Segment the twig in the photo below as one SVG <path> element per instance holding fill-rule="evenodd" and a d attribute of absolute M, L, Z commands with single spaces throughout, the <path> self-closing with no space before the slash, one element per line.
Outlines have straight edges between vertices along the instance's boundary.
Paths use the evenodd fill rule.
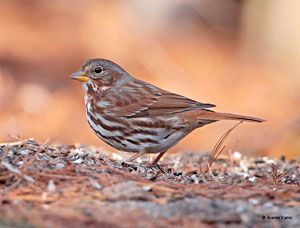
<path fill-rule="evenodd" d="M 279 167 L 273 163 L 271 165 L 272 170 L 272 174 L 273 182 L 274 180 L 275 184 L 279 184 L 280 180 L 281 182 L 282 180 L 290 171 L 291 170 L 288 170 L 282 173 L 279 173 Z"/>
<path fill-rule="evenodd" d="M 210 175 L 214 181 L 220 184 L 220 183 L 216 178 L 209 167 L 208 166 L 208 170 Z"/>
<path fill-rule="evenodd" d="M 85 179 L 88 177 L 84 176 L 73 176 L 69 175 L 57 174 L 51 173 L 39 172 L 41 173 L 36 173 L 37 176 L 48 177 L 48 178 L 63 179 L 77 179 L 75 180 L 81 179 Z"/>
<path fill-rule="evenodd" d="M 11 146 L 18 146 L 22 145 L 27 142 L 31 140 L 32 142 L 33 140 L 33 138 L 28 138 L 30 139 L 26 139 L 13 142 L 5 143 L 0 143 L 0 147 Z"/>
<path fill-rule="evenodd" d="M 19 179 L 15 182 L 13 183 L 9 186 L 5 188 L 0 190 L 0 193 L 3 194 L 4 194 L 14 189 L 15 189 L 22 184 L 25 180 L 22 178 Z"/>
<path fill-rule="evenodd" d="M 9 171 L 16 174 L 21 177 L 27 181 L 32 183 L 34 182 L 34 178 L 33 178 L 30 176 L 23 174 L 21 171 L 14 167 L 8 162 L 4 160 L 2 162 L 1 160 L 1 165 Z"/>
<path fill-rule="evenodd" d="M 15 168 L 12 164 L 7 161 L 6 162 L 6 158 L 9 152 L 8 146 L 5 146 L 3 149 L 4 152 L 2 157 L 1 158 L 0 165 L 1 165 L 9 171 L 16 174 L 21 177 L 25 180 L 29 182 L 34 182 L 34 178 L 33 178 L 30 176 L 23 174 L 19 169 Z"/>
<path fill-rule="evenodd" d="M 4 146 L 3 150 L 3 154 L 2 154 L 0 162 L 4 161 L 6 158 L 9 152 L 9 149 L 7 145 L 5 146 Z"/>
<path fill-rule="evenodd" d="M 238 125 L 242 123 L 242 121 L 238 123 L 231 128 L 224 134 L 221 137 L 217 142 L 212 151 L 209 158 L 206 169 L 205 169 L 204 173 L 207 173 L 209 170 L 211 166 L 216 160 L 220 154 L 224 151 L 225 147 L 223 145 L 225 141 L 230 134 Z"/>

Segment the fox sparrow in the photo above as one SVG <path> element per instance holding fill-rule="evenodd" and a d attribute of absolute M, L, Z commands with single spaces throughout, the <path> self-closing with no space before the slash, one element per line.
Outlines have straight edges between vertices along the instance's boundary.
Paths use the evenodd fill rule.
<path fill-rule="evenodd" d="M 219 113 L 207 109 L 216 105 L 206 103 L 198 102 L 180 95 L 161 89 L 146 82 L 136 79 L 115 63 L 111 61 L 103 59 L 93 59 L 86 62 L 79 71 L 73 73 L 70 78 L 82 82 L 86 109 L 86 116 L 89 124 L 100 139 L 118 150 L 137 153 L 127 161 L 132 161 L 141 156 L 147 153 L 157 153 L 158 155 L 152 164 L 156 164 L 165 153 L 170 148 L 195 129 L 220 120 L 234 120 L 254 122 L 263 122 L 264 120 L 258 118 L 227 113 Z"/>

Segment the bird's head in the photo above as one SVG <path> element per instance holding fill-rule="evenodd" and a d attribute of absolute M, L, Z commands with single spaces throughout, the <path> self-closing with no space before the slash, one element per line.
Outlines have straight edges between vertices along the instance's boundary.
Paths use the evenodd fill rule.
<path fill-rule="evenodd" d="M 98 87 L 101 86 L 111 86 L 119 79 L 123 77 L 128 75 L 127 72 L 115 63 L 109 60 L 101 59 L 90 59 L 92 60 L 88 60 L 85 64 L 84 63 L 81 69 L 71 74 L 70 78 L 84 83 L 93 85 Z"/>

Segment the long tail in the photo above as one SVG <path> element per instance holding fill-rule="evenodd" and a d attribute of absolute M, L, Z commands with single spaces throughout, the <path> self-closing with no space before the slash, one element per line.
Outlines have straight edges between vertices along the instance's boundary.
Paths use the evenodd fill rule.
<path fill-rule="evenodd" d="M 262 122 L 266 121 L 266 120 L 259 118 L 248 116 L 234 114 L 228 113 L 223 113 L 215 112 L 208 110 L 202 110 L 199 113 L 198 117 L 199 119 L 212 120 L 218 121 L 219 120 L 235 120 L 251 122 Z"/>

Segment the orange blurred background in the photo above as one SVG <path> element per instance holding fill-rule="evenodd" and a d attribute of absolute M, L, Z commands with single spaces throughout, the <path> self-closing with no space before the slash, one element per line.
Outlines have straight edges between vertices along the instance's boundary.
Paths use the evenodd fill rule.
<path fill-rule="evenodd" d="M 249 155 L 264 155 L 296 157 L 300 155 L 300 32 L 299 27 L 300 1 L 222 0 L 207 0 L 201 1 L 189 0 L 142 1 L 134 0 L 124 1 L 118 0 L 92 1 L 76 0 L 71 1 L 55 0 L 2 0 L 0 6 L 0 138 L 2 142 L 13 141 L 15 135 L 24 138 L 32 137 L 43 142 L 48 138 L 59 143 L 85 143 L 114 150 L 100 141 L 88 126 L 85 116 L 81 86 L 68 78 L 69 74 L 78 69 L 86 59 L 97 57 L 105 58 L 115 61 L 133 75 L 163 88 L 203 102 L 217 104 L 215 110 L 250 115 L 265 118 L 268 122 L 261 124 L 245 123 L 238 127 L 226 142 L 227 149 L 233 151 L 237 150 Z M 213 124 L 194 131 L 171 151 L 206 151 L 211 149 L 221 135 L 235 123 L 228 121 Z"/>

